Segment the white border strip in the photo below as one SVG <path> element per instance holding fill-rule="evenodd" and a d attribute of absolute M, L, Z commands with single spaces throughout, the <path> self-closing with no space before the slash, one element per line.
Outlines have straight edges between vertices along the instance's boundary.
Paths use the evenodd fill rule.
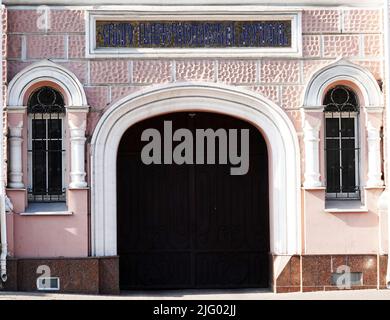
<path fill-rule="evenodd" d="M 162 1 L 164 5 L 221 5 L 225 6 L 232 5 L 258 5 L 287 6 L 291 5 L 300 6 L 337 6 L 344 5 L 356 7 L 360 7 L 378 5 L 382 5 L 385 0 L 303 0 L 224 0 L 163 0 L 165 1 L 157 0 L 133 0 L 134 5 L 162 5 Z M 44 4 L 51 5 L 128 5 L 130 0 L 3 0 L 3 3 L 7 5 L 40 5 Z"/>
<path fill-rule="evenodd" d="M 169 11 L 153 10 L 148 12 L 100 11 L 87 11 L 86 16 L 87 23 L 86 32 L 86 58 L 121 58 L 125 57 L 136 58 L 184 58 L 191 57 L 195 58 L 228 57 L 254 58 L 263 57 L 302 57 L 302 17 L 301 12 L 285 12 L 281 13 L 269 12 L 256 12 L 248 13 L 248 11 L 223 12 L 207 13 L 203 11 Z M 118 21 L 173 20 L 203 20 L 212 21 L 225 20 L 235 21 L 240 20 L 244 21 L 263 20 L 291 20 L 291 38 L 292 44 L 291 48 L 163 48 L 159 49 L 153 48 L 96 48 L 96 20 Z"/>

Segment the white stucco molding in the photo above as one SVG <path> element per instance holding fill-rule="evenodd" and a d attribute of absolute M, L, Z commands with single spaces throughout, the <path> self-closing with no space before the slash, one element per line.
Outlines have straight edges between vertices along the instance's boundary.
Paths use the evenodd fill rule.
<path fill-rule="evenodd" d="M 8 88 L 8 107 L 10 110 L 14 106 L 22 106 L 23 104 L 25 95 L 28 89 L 36 83 L 48 81 L 53 82 L 63 89 L 66 96 L 66 105 L 72 107 L 87 106 L 86 96 L 82 85 L 76 76 L 71 72 L 65 68 L 49 60 L 43 60 L 28 66 L 18 73 L 10 82 Z"/>
<path fill-rule="evenodd" d="M 26 112 L 25 99 L 30 90 L 36 85 L 47 82 L 52 83 L 58 86 L 64 95 L 66 105 L 67 117 L 69 119 L 71 114 L 80 112 L 87 113 L 89 109 L 87 102 L 85 93 L 82 85 L 75 75 L 65 68 L 49 60 L 42 60 L 25 68 L 14 77 L 9 84 L 8 89 L 8 98 L 7 113 L 17 113 Z M 69 120 L 71 150 L 71 176 L 70 188 L 83 188 L 87 186 L 85 179 L 86 174 L 84 166 L 85 154 L 85 123 L 77 127 Z M 23 188 L 22 155 L 22 129 L 17 129 L 10 127 L 10 162 L 9 187 L 14 188 Z M 21 123 L 20 128 L 27 128 L 27 124 Z M 12 132 L 20 132 L 20 137 Z"/>
<path fill-rule="evenodd" d="M 340 81 L 353 83 L 357 86 L 363 99 L 360 103 L 362 107 L 383 107 L 383 96 L 376 80 L 372 74 L 366 69 L 343 59 L 340 59 L 335 62 L 315 72 L 308 83 L 305 92 L 303 102 L 303 108 L 322 108 L 323 98 L 329 86 Z"/>
<path fill-rule="evenodd" d="M 318 70 L 313 75 L 308 83 L 304 94 L 302 110 L 303 112 L 303 128 L 305 148 L 305 178 L 304 187 L 308 189 L 313 188 L 321 187 L 322 183 L 320 179 L 320 163 L 319 138 L 321 126 L 323 122 L 321 115 L 316 117 L 312 116 L 313 112 L 323 113 L 323 99 L 327 91 L 332 84 L 341 83 L 351 83 L 358 91 L 360 106 L 365 110 L 373 110 L 383 109 L 383 95 L 377 82 L 371 73 L 362 67 L 343 59 L 340 59 L 335 62 Z M 380 147 L 377 137 L 372 135 L 377 131 L 379 136 L 380 125 L 375 131 L 371 125 L 368 134 L 368 143 L 370 154 L 371 155 L 368 162 L 368 169 L 370 173 L 369 186 L 380 185 L 381 181 L 380 176 L 380 158 L 378 154 Z"/>
<path fill-rule="evenodd" d="M 22 135 L 23 127 L 23 123 L 21 122 L 15 126 L 9 127 L 9 138 L 8 136 L 9 144 L 9 155 L 10 159 L 9 170 L 9 178 L 8 185 L 10 188 L 14 188 L 19 189 L 24 188 L 23 178 L 22 159 L 22 147 L 23 139 Z"/>
<path fill-rule="evenodd" d="M 313 113 L 313 111 L 305 110 L 302 114 L 304 149 L 305 147 L 305 165 L 304 178 L 305 178 L 303 186 L 306 189 L 318 188 L 323 186 L 321 181 L 320 168 L 319 150 L 320 146 L 320 138 L 321 118 L 318 114 L 323 110 L 319 109 L 320 111 L 315 110 Z"/>
<path fill-rule="evenodd" d="M 358 7 L 363 6 L 377 6 L 383 4 L 384 0 L 358 0 L 360 1 L 352 0 L 288 0 L 290 1 L 282 0 L 163 0 L 165 1 L 157 0 L 136 0 L 131 2 L 133 5 L 156 5 L 161 6 L 162 4 L 167 5 L 222 5 L 226 6 L 235 5 L 260 5 L 269 6 L 273 5 L 278 6 L 342 6 L 340 5 L 349 6 L 356 6 Z M 3 3 L 7 5 L 40 5 L 44 4 L 49 5 L 127 5 L 130 0 L 3 0 Z"/>
<path fill-rule="evenodd" d="M 154 87 L 130 95 L 113 104 L 102 117 L 96 127 L 91 141 L 92 217 L 92 254 L 98 256 L 117 255 L 116 172 L 117 151 L 121 139 L 126 130 L 134 124 L 151 117 L 171 112 L 190 111 L 207 111 L 229 115 L 249 122 L 259 129 L 266 139 L 269 153 L 270 191 L 270 218 L 271 250 L 275 255 L 299 254 L 301 249 L 300 242 L 301 213 L 300 208 L 300 155 L 297 134 L 292 123 L 282 109 L 269 100 L 262 97 L 255 93 L 241 89 L 214 84 L 192 83 L 180 83 Z"/>
<path fill-rule="evenodd" d="M 381 133 L 381 129 L 383 125 L 383 108 L 366 108 L 366 121 L 367 143 L 368 165 L 366 188 L 381 188 L 384 186 L 384 182 L 382 178 L 382 165 L 381 144 L 382 140 Z"/>
<path fill-rule="evenodd" d="M 73 189 L 87 188 L 87 183 L 85 179 L 86 175 L 85 166 L 85 143 L 86 139 L 85 135 L 86 129 L 86 121 L 81 125 L 76 127 L 70 126 L 70 133 L 71 155 L 71 170 L 70 174 L 71 180 L 69 187 Z"/>
<path fill-rule="evenodd" d="M 131 7 L 126 10 L 125 7 L 106 9 L 99 7 L 87 11 L 86 38 L 86 58 L 122 58 L 126 57 L 131 58 L 204 58 L 217 57 L 234 58 L 281 57 L 302 57 L 302 14 L 300 9 L 279 11 L 272 11 L 271 8 L 257 7 L 256 6 L 248 7 L 236 6 L 233 11 L 229 6 L 216 8 L 200 6 L 181 6 L 175 7 L 148 6 L 141 8 Z M 155 20 L 182 21 L 189 19 L 199 21 L 208 21 L 212 20 L 221 21 L 235 21 L 239 20 L 258 21 L 291 21 L 291 46 L 285 47 L 248 48 L 248 47 L 233 48 L 229 47 L 221 48 L 132 48 L 125 47 L 109 48 L 98 48 L 96 41 L 96 27 L 97 21 L 151 21 Z"/>

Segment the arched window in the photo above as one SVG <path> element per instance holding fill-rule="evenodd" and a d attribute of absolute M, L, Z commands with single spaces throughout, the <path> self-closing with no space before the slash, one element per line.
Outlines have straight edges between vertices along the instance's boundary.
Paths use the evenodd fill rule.
<path fill-rule="evenodd" d="M 327 199 L 360 199 L 359 172 L 359 136 L 358 132 L 359 122 L 359 104 L 356 94 L 349 88 L 345 86 L 335 86 L 328 91 L 324 99 L 325 129 L 326 178 Z"/>
<path fill-rule="evenodd" d="M 50 87 L 41 87 L 32 93 L 29 99 L 28 104 L 29 127 L 28 134 L 28 174 L 29 178 L 28 187 L 28 200 L 32 202 L 52 202 L 65 201 L 64 171 L 65 167 L 64 132 L 64 125 L 63 121 L 65 113 L 64 100 L 63 96 L 56 90 Z"/>

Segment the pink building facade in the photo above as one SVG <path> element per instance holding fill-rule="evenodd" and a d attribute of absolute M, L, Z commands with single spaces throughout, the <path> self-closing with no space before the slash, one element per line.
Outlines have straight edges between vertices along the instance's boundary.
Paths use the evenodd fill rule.
<path fill-rule="evenodd" d="M 267 214 L 266 254 L 260 257 L 268 267 L 260 271 L 267 280 L 264 286 L 280 292 L 386 288 L 388 280 L 388 179 L 386 109 L 387 70 L 389 62 L 386 58 L 387 12 L 385 3 L 364 1 L 358 6 L 349 1 L 307 1 L 305 6 L 297 4 L 266 6 L 260 0 L 242 5 L 202 4 L 161 6 L 148 2 L 127 6 L 119 1 L 105 1 L 96 5 L 57 1 L 6 1 L 2 5 L 3 47 L 3 70 L 6 178 L 6 227 L 7 255 L 3 290 L 37 291 L 37 277 L 45 276 L 57 279 L 63 292 L 118 293 L 121 288 L 181 288 L 208 287 L 184 281 L 177 283 L 159 282 L 159 272 L 186 272 L 166 262 L 170 255 L 161 253 L 153 261 L 153 268 L 166 271 L 143 271 L 142 262 L 155 253 L 151 247 L 139 245 L 133 250 L 143 250 L 144 258 L 131 257 L 138 268 L 121 262 L 123 250 L 121 224 L 132 223 L 118 214 L 119 209 L 132 215 L 132 209 L 124 205 L 123 197 L 159 204 L 164 202 L 151 191 L 149 196 L 130 194 L 137 188 L 118 182 L 122 174 L 118 154 L 131 127 L 149 119 L 174 114 L 208 113 L 216 119 L 222 115 L 243 121 L 260 132 L 267 146 L 268 174 L 266 196 L 268 205 L 260 209 Z M 180 47 L 126 47 L 124 38 L 112 46 L 99 44 L 99 22 L 134 21 L 288 21 L 289 46 L 216 48 Z M 212 283 L 211 288 L 254 287 L 253 282 L 237 281 L 229 273 L 240 273 L 227 267 L 222 270 L 231 281 Z M 156 218 L 154 222 L 136 225 L 146 226 L 144 232 L 161 236 L 160 241 L 168 240 L 166 222 Z M 32 108 L 59 104 L 60 110 L 47 115 Z M 236 219 L 235 228 L 223 225 L 228 235 L 234 237 L 230 231 L 243 225 Z M 58 136 L 49 137 L 51 128 L 59 123 Z M 257 271 L 247 268 L 243 277 L 257 276 Z M 129 236 L 126 241 L 143 241 L 150 238 Z M 50 156 L 57 143 L 59 160 Z M 49 193 L 52 186 L 59 186 L 60 191 Z M 40 150 L 46 154 L 40 159 L 35 150 Z M 134 184 L 141 183 L 142 177 L 134 177 Z M 40 183 L 46 186 L 44 192 L 39 192 Z M 126 286 L 128 277 L 135 285 Z M 44 97 L 54 92 L 57 98 Z M 43 168 L 34 167 L 42 160 Z M 52 167 L 57 160 L 61 167 Z M 176 188 L 167 182 L 166 188 Z M 135 232 L 129 225 L 128 232 Z"/>

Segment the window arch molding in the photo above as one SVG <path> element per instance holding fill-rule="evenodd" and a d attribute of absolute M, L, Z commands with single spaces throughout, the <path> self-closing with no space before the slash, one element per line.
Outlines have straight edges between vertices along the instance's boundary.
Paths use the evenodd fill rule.
<path fill-rule="evenodd" d="M 383 97 L 380 87 L 372 74 L 368 70 L 343 59 L 336 61 L 336 62 L 322 68 L 313 74 L 307 85 L 303 98 L 302 115 L 302 122 L 304 137 L 305 159 L 304 187 L 307 189 L 324 188 L 321 178 L 320 164 L 322 161 L 320 158 L 320 136 L 324 126 L 323 111 L 323 100 L 330 87 L 338 85 L 344 85 L 353 90 L 358 97 L 360 110 L 364 115 L 364 121 L 361 125 L 366 127 L 362 140 L 363 146 L 366 146 L 368 156 L 367 163 L 368 176 L 365 180 L 365 187 L 382 187 L 383 185 L 380 162 L 380 129 L 382 125 Z"/>
<path fill-rule="evenodd" d="M 321 108 L 323 104 L 323 99 L 329 87 L 337 83 L 350 83 L 354 86 L 356 86 L 355 90 L 360 99 L 360 103 L 362 107 L 383 107 L 383 96 L 376 80 L 370 72 L 364 68 L 345 60 L 341 59 L 332 64 L 328 65 L 314 73 L 308 83 L 305 92 L 303 104 L 303 108 Z"/>
<path fill-rule="evenodd" d="M 28 98 L 34 90 L 40 87 L 49 86 L 58 91 L 64 96 L 66 113 L 66 126 L 69 130 L 69 134 L 67 138 L 70 143 L 70 170 L 69 189 L 75 189 L 84 188 L 88 186 L 85 180 L 85 142 L 86 118 L 89 107 L 88 106 L 86 96 L 82 84 L 74 74 L 62 66 L 48 60 L 42 60 L 25 68 L 16 75 L 10 82 L 8 88 L 8 96 L 7 111 L 9 115 L 9 132 L 8 136 L 9 146 L 9 172 L 8 187 L 16 189 L 24 189 L 26 182 L 26 176 L 23 175 L 23 169 L 26 165 L 23 160 L 26 153 L 26 142 L 22 141 L 27 137 L 27 119 L 26 115 Z"/>
<path fill-rule="evenodd" d="M 24 105 L 26 95 L 31 88 L 39 83 L 46 82 L 51 82 L 57 85 L 62 90 L 65 95 L 66 107 L 87 107 L 87 99 L 82 85 L 76 76 L 71 72 L 62 66 L 59 65 L 48 60 L 43 60 L 27 67 L 18 73 L 10 82 L 8 88 L 8 107 L 10 108 Z"/>

